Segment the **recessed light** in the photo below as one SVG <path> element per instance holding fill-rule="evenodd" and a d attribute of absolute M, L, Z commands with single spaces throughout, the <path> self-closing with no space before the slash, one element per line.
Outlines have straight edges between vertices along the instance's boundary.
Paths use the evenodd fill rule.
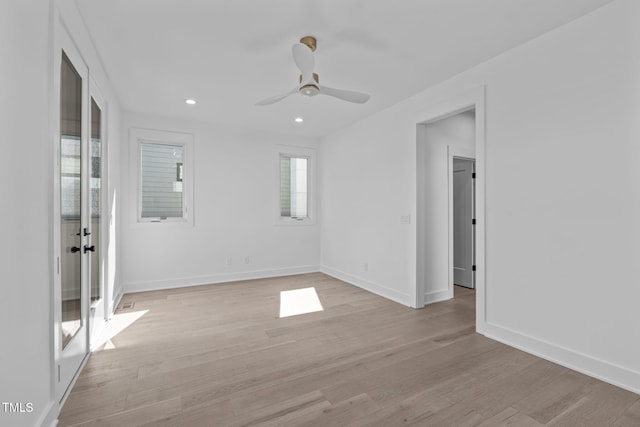
<path fill-rule="evenodd" d="M 297 117 L 293 120 L 297 123 L 301 123 L 303 122 L 303 118 L 299 117 Z"/>
<path fill-rule="evenodd" d="M 189 105 L 193 105 L 197 104 L 197 101 L 194 99 L 185 99 L 185 103 Z"/>

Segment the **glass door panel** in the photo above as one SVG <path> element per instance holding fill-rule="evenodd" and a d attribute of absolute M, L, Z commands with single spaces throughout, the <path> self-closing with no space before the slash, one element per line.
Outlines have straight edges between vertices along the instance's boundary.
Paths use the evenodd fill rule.
<path fill-rule="evenodd" d="M 91 303 L 93 307 L 102 297 L 102 274 L 103 270 L 101 264 L 101 206 L 102 168 L 102 139 L 101 134 L 102 116 L 102 112 L 100 108 L 93 97 L 91 97 L 91 129 L 90 152 L 90 163 L 89 167 L 90 177 L 91 222 L 91 244 L 95 250 L 91 253 L 91 283 L 90 287 L 91 293 Z"/>
<path fill-rule="evenodd" d="M 82 117 L 82 79 L 67 56 L 63 52 L 61 70 L 60 113 L 60 203 L 61 263 L 61 333 L 62 349 L 66 348 L 69 343 L 82 327 L 83 323 L 81 306 L 82 296 L 82 279 L 81 260 L 82 252 L 81 207 L 81 168 L 82 148 L 81 139 Z"/>
<path fill-rule="evenodd" d="M 105 239 L 103 234 L 104 226 L 102 219 L 104 197 L 103 186 L 106 182 L 105 175 L 106 168 L 105 164 L 106 150 L 104 137 L 105 121 L 105 116 L 104 112 L 106 104 L 95 82 L 90 79 L 90 96 L 89 117 L 90 131 L 88 169 L 88 193 L 90 208 L 90 243 L 88 243 L 93 250 L 90 254 L 90 262 L 89 295 L 90 299 L 89 322 L 90 329 L 89 340 L 91 348 L 96 348 L 101 344 L 100 337 L 105 325 L 106 304 L 105 279 L 106 262 L 103 249 Z"/>

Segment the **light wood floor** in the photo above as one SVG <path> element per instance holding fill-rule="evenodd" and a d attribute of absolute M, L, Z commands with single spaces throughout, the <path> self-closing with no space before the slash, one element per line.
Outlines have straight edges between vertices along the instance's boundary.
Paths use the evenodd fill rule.
<path fill-rule="evenodd" d="M 111 340 L 115 348 L 93 353 L 63 408 L 58 425 L 151 426 L 457 426 L 640 426 L 640 396 L 623 390 L 482 337 L 474 332 L 474 291 L 456 288 L 456 299 L 417 310 L 410 309 L 316 272 L 304 275 L 125 295 L 123 302 L 133 302 L 135 307 L 117 312 L 120 317 L 146 311 L 137 321 Z M 279 319 L 279 291 L 315 287 L 325 311 Z"/>

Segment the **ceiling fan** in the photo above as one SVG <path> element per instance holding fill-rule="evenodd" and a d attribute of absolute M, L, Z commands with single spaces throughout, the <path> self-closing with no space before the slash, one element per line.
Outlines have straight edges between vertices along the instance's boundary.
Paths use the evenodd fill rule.
<path fill-rule="evenodd" d="M 299 69 L 301 73 L 299 81 L 299 85 L 287 93 L 275 96 L 260 101 L 255 105 L 262 106 L 272 104 L 282 100 L 296 92 L 309 97 L 319 94 L 331 96 L 349 102 L 362 104 L 368 101 L 370 96 L 366 94 L 353 91 L 331 88 L 320 84 L 318 74 L 314 73 L 315 62 L 313 52 L 316 50 L 317 42 L 315 38 L 311 36 L 305 36 L 297 43 L 292 46 L 292 53 L 294 61 Z"/>

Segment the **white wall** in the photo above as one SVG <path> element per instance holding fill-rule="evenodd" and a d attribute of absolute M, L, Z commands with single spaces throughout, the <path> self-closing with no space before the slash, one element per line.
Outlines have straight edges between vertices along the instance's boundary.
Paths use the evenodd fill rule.
<path fill-rule="evenodd" d="M 0 322 L 2 341 L 0 352 L 0 402 L 33 402 L 33 412 L 24 414 L 7 414 L 0 406 L 0 425 L 31 426 L 48 411 L 51 398 L 51 295 L 50 192 L 51 150 L 48 122 L 48 106 L 49 70 L 48 66 L 49 4 L 47 0 L 0 2 L 0 81 L 0 127 L 2 134 L 3 161 L 0 170 L 2 206 L 0 210 L 0 220 L 3 225 L 0 229 L 0 269 L 1 273 Z"/>
<path fill-rule="evenodd" d="M 450 276 L 449 261 L 449 149 L 464 149 L 471 152 L 475 151 L 475 111 L 467 111 L 445 118 L 420 125 L 417 131 L 417 199 L 416 216 L 417 246 L 417 284 L 421 285 L 425 304 L 452 298 L 452 291 L 449 287 Z"/>
<path fill-rule="evenodd" d="M 339 274 L 359 285 L 396 296 L 406 304 L 414 290 L 415 224 L 405 228 L 398 222 L 399 216 L 416 210 L 415 168 L 416 126 L 433 106 L 473 88 L 486 85 L 486 137 L 485 156 L 486 210 L 486 321 L 477 327 L 488 335 L 640 393 L 640 312 L 637 308 L 640 292 L 633 266 L 640 257 L 638 217 L 640 213 L 639 170 L 636 164 L 640 149 L 640 31 L 640 4 L 632 0 L 618 0 L 580 19 L 529 42 L 321 141 L 321 166 L 322 270 Z M 365 259 L 370 263 L 368 273 L 360 266 Z M 358 159 L 355 172 L 352 159 Z"/>
<path fill-rule="evenodd" d="M 415 194 L 415 166 L 411 167 L 415 160 L 415 132 L 416 122 L 404 121 L 402 109 L 394 108 L 358 123 L 340 133 L 324 139 L 320 145 L 321 150 L 320 183 L 321 187 L 320 218 L 322 230 L 321 239 L 321 268 L 324 272 L 409 306 L 414 285 L 411 281 L 412 274 L 408 266 L 411 255 L 409 241 L 412 226 L 401 222 L 401 217 L 412 214 Z"/>
<path fill-rule="evenodd" d="M 319 229 L 318 225 L 300 226 L 279 226 L 275 224 L 275 205 L 278 193 L 277 180 L 279 161 L 276 145 L 281 144 L 315 148 L 318 143 L 314 140 L 227 127 L 221 125 L 179 121 L 131 113 L 126 115 L 123 128 L 126 139 L 130 128 L 164 130 L 194 134 L 195 144 L 195 226 L 183 227 L 159 223 L 138 224 L 136 217 L 137 195 L 137 178 L 131 171 L 129 149 L 121 151 L 122 186 L 128 190 L 123 200 L 121 265 L 125 292 L 290 274 L 319 270 Z M 226 266 L 227 256 L 232 258 L 232 265 Z M 250 263 L 245 265 L 244 258 L 250 256 Z"/>

